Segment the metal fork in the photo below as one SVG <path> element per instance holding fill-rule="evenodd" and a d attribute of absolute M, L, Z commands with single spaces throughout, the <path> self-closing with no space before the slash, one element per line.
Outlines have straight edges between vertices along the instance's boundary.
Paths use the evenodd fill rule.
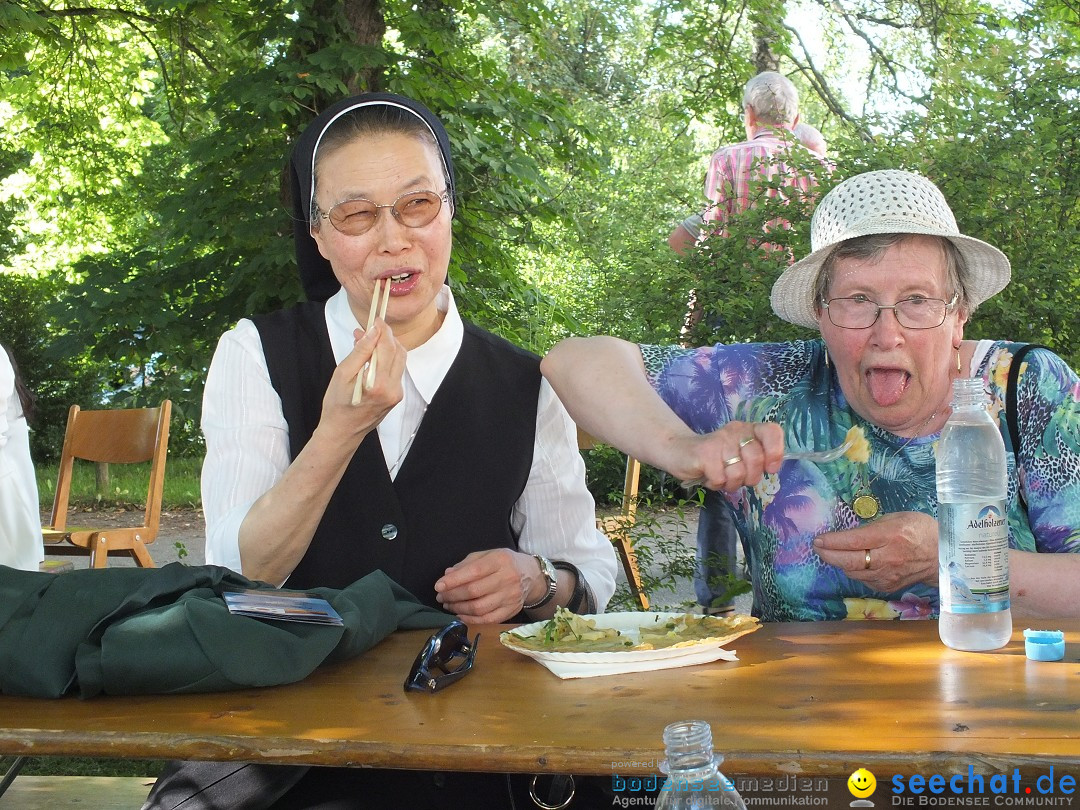
<path fill-rule="evenodd" d="M 826 463 L 831 462 L 841 457 L 854 443 L 854 439 L 849 439 L 840 445 L 825 451 L 804 451 L 784 452 L 783 460 L 802 460 L 814 463 Z M 693 488 L 701 485 L 705 482 L 703 476 L 684 481 L 682 485 L 687 488 Z"/>
<path fill-rule="evenodd" d="M 823 451 L 807 451 L 785 452 L 783 456 L 784 460 L 804 460 L 816 463 L 827 463 L 835 460 L 842 456 L 854 443 L 854 439 L 849 439 L 837 447 Z"/>

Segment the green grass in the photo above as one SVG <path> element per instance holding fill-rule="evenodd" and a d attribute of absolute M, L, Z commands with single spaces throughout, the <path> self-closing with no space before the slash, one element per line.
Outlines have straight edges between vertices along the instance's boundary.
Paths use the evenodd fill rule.
<path fill-rule="evenodd" d="M 105 491 L 97 492 L 95 464 L 77 461 L 74 466 L 70 500 L 71 505 L 88 506 L 136 505 L 141 508 L 145 504 L 149 475 L 149 463 L 139 464 L 108 465 L 109 485 Z M 168 459 L 166 465 L 163 498 L 163 509 L 194 508 L 201 506 L 200 477 L 202 458 L 179 457 Z M 36 471 L 41 509 L 51 509 L 56 487 L 58 464 L 37 464 Z"/>

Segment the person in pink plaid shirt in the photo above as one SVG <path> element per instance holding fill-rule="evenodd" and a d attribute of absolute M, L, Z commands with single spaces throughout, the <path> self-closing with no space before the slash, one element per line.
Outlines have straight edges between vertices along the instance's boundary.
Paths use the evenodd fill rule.
<path fill-rule="evenodd" d="M 781 154 L 802 141 L 793 130 L 799 124 L 798 92 L 790 80 L 777 72 L 762 72 L 750 79 L 744 87 L 743 104 L 746 141 L 721 147 L 712 155 L 705 181 L 705 195 L 709 202 L 703 213 L 692 215 L 675 227 L 669 238 L 669 246 L 682 256 L 701 238 L 701 234 L 713 232 L 724 234 L 723 223 L 733 214 L 747 209 L 755 205 L 757 192 L 750 191 L 752 179 L 756 188 L 759 181 L 781 174 L 788 179 L 787 184 L 806 194 L 816 183 L 815 177 L 804 172 L 796 172 L 786 164 Z M 775 196 L 777 189 L 765 189 L 762 193 Z M 828 170 L 832 165 L 821 155 Z"/>
<path fill-rule="evenodd" d="M 812 175 L 794 171 L 784 162 L 782 154 L 799 141 L 792 131 L 799 121 L 798 93 L 791 81 L 776 72 L 762 72 L 750 79 L 745 86 L 743 98 L 746 141 L 720 148 L 712 155 L 705 181 L 705 196 L 710 201 L 702 217 L 708 229 L 710 223 L 718 223 L 712 229 L 723 234 L 723 224 L 730 215 L 754 206 L 756 200 L 750 189 L 752 181 L 772 178 L 779 174 L 786 179 L 786 184 L 807 193 L 816 182 Z M 775 189 L 766 189 L 763 193 L 771 197 L 779 192 Z"/>

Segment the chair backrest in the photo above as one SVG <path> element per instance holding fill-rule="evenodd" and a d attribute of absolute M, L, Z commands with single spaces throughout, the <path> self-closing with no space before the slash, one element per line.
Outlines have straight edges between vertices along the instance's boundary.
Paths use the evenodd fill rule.
<path fill-rule="evenodd" d="M 628 455 L 626 464 L 620 514 L 596 520 L 597 526 L 613 543 L 621 560 L 631 595 L 636 601 L 640 609 L 644 611 L 649 609 L 650 603 L 644 587 L 630 530 L 635 525 L 638 502 L 638 494 L 641 465 L 637 458 Z M 598 444 L 595 438 L 578 427 L 577 432 L 579 450 L 591 450 Z"/>
<path fill-rule="evenodd" d="M 151 462 L 145 511 L 146 525 L 156 534 L 160 515 L 171 411 L 171 401 L 166 399 L 158 408 L 83 410 L 76 404 L 70 408 L 61 457 L 50 525 L 57 530 L 65 529 L 75 459 L 93 462 L 123 464 Z"/>

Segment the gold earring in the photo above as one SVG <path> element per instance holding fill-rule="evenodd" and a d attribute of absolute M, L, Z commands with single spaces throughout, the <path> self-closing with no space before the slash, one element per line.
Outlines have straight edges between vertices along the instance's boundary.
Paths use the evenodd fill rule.
<path fill-rule="evenodd" d="M 959 347 L 956 348 L 957 366 L 957 370 L 958 374 L 962 373 L 961 356 Z"/>

